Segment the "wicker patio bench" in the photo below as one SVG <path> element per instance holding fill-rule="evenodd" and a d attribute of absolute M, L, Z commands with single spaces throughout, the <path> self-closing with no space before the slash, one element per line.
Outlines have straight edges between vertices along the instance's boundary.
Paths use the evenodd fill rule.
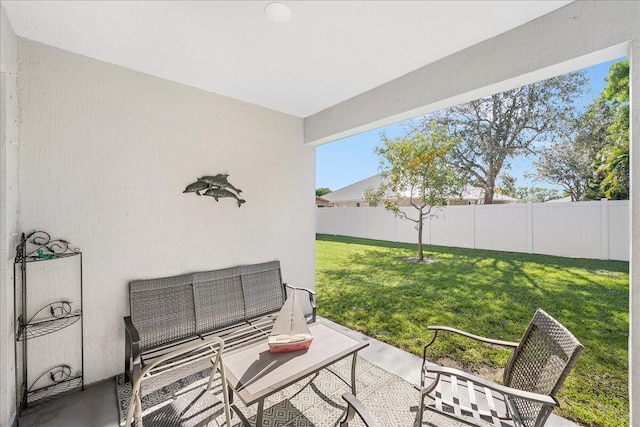
<path fill-rule="evenodd" d="M 316 304 L 315 293 L 309 289 L 293 287 L 283 283 L 279 260 L 265 263 L 241 266 L 155 279 L 130 281 L 129 286 L 130 316 L 124 317 L 125 331 L 125 373 L 128 380 L 136 380 L 142 368 L 153 360 L 180 347 L 211 336 L 218 336 L 225 341 L 225 352 L 230 350 L 266 339 L 287 296 L 287 289 L 298 289 L 307 293 L 311 312 L 307 318 L 308 323 L 316 322 Z"/>

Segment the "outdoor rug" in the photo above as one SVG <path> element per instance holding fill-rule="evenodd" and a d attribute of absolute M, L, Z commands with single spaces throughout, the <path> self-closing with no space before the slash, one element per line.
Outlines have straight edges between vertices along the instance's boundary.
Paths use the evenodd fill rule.
<path fill-rule="evenodd" d="M 266 399 L 265 404 L 264 426 L 279 426 L 302 427 L 321 426 L 336 427 L 347 409 L 341 395 L 351 389 L 337 375 L 349 381 L 351 369 L 351 358 L 347 358 L 301 381 Z M 210 426 L 224 426 L 224 418 L 219 375 L 215 380 L 213 392 L 205 392 L 209 371 L 203 371 L 143 397 L 143 425 L 147 427 L 183 425 L 193 427 L 207 425 L 203 414 L 214 412 L 217 416 Z M 382 427 L 411 427 L 416 424 L 418 397 L 418 390 L 407 381 L 386 371 L 358 356 L 357 367 L 357 396 L 372 413 Z M 120 425 L 124 427 L 131 394 L 131 385 L 124 382 L 124 374 L 119 374 L 116 379 L 120 418 Z M 423 426 L 453 427 L 462 425 L 446 417 L 437 417 L 430 411 L 426 411 Z M 234 396 L 234 402 L 250 423 L 255 423 L 256 404 L 246 408 L 238 397 Z M 241 425 L 239 417 L 233 413 L 232 423 L 235 427 Z M 349 426 L 364 426 L 356 416 Z M 198 403 L 186 405 L 178 403 L 183 400 L 195 401 Z"/>

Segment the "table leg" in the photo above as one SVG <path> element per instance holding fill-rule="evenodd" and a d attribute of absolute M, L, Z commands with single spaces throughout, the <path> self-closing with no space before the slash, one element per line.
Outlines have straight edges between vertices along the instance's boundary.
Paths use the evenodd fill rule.
<path fill-rule="evenodd" d="M 353 395 L 356 396 L 356 370 L 357 352 L 353 354 L 352 362 L 351 375 L 351 389 Z M 348 426 L 349 422 L 354 418 L 355 414 L 355 410 L 351 405 L 347 405 L 347 411 L 344 417 L 340 422 L 340 427 L 344 427 Z"/>
<path fill-rule="evenodd" d="M 251 427 L 251 425 L 248 420 L 237 406 L 235 404 L 231 406 L 231 409 L 236 413 L 240 420 L 242 425 L 245 427 Z"/>
<path fill-rule="evenodd" d="M 232 409 L 231 414 L 231 418 L 233 418 L 235 412 L 235 414 L 237 414 L 240 419 L 241 423 L 244 427 L 251 427 L 251 425 L 248 420 L 241 411 L 239 407 L 237 405 L 233 404 L 233 391 L 229 386 L 228 391 L 228 397 L 230 408 Z"/>
<path fill-rule="evenodd" d="M 352 393 L 355 397 L 357 395 L 356 392 L 356 368 L 357 356 L 357 352 L 355 352 L 352 357 L 351 378 L 351 385 Z"/>
<path fill-rule="evenodd" d="M 262 400 L 259 400 L 258 405 L 256 417 L 256 427 L 262 427 L 263 423 L 264 407 L 264 399 L 260 399 Z"/>

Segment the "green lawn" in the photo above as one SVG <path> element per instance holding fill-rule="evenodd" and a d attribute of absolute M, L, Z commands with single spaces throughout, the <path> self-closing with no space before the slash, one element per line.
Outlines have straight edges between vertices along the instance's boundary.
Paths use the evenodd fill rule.
<path fill-rule="evenodd" d="M 585 345 L 585 350 L 558 395 L 561 405 L 556 413 L 587 426 L 628 426 L 628 294 L 628 263 L 454 248 L 425 246 L 425 256 L 436 260 L 430 264 L 407 263 L 405 259 L 416 255 L 416 245 L 342 237 L 318 235 L 316 245 L 316 278 L 318 298 L 318 314 L 351 328 L 420 356 L 424 345 L 432 335 L 426 329 L 428 325 L 447 325 L 488 337 L 519 341 L 535 310 L 540 307 L 564 324 Z M 470 343 L 459 340 L 439 340 L 435 357 L 449 357 L 472 370 L 504 366 L 509 353 L 475 346 L 465 351 Z"/>

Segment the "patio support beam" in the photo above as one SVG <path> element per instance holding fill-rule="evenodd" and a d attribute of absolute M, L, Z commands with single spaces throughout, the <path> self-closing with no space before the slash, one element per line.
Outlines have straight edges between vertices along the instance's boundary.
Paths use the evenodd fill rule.
<path fill-rule="evenodd" d="M 630 425 L 640 425 L 640 370 L 636 368 L 640 365 L 640 37 L 630 45 L 630 161 L 631 186 L 630 197 L 630 231 L 630 246 L 631 250 L 630 257 L 630 305 L 629 310 L 630 316 L 629 323 L 630 327 L 629 334 L 629 387 L 631 407 L 631 418 Z"/>
<path fill-rule="evenodd" d="M 18 148 L 17 60 L 18 56 L 17 39 L 3 7 L 0 4 L 0 207 L 0 349 L 0 421 L 1 426 L 14 426 L 16 414 L 14 335 L 13 274 L 13 258 L 17 242 L 18 224 L 18 204 L 19 200 L 17 159 Z"/>
<path fill-rule="evenodd" d="M 626 55 L 629 41 L 640 37 L 640 28 L 637 24 L 640 8 L 640 2 L 616 1 L 603 2 L 593 1 L 576 1 L 566 6 L 519 27 L 456 53 L 306 118 L 305 123 L 305 144 L 316 145 L 332 141 L 482 97 Z"/>

